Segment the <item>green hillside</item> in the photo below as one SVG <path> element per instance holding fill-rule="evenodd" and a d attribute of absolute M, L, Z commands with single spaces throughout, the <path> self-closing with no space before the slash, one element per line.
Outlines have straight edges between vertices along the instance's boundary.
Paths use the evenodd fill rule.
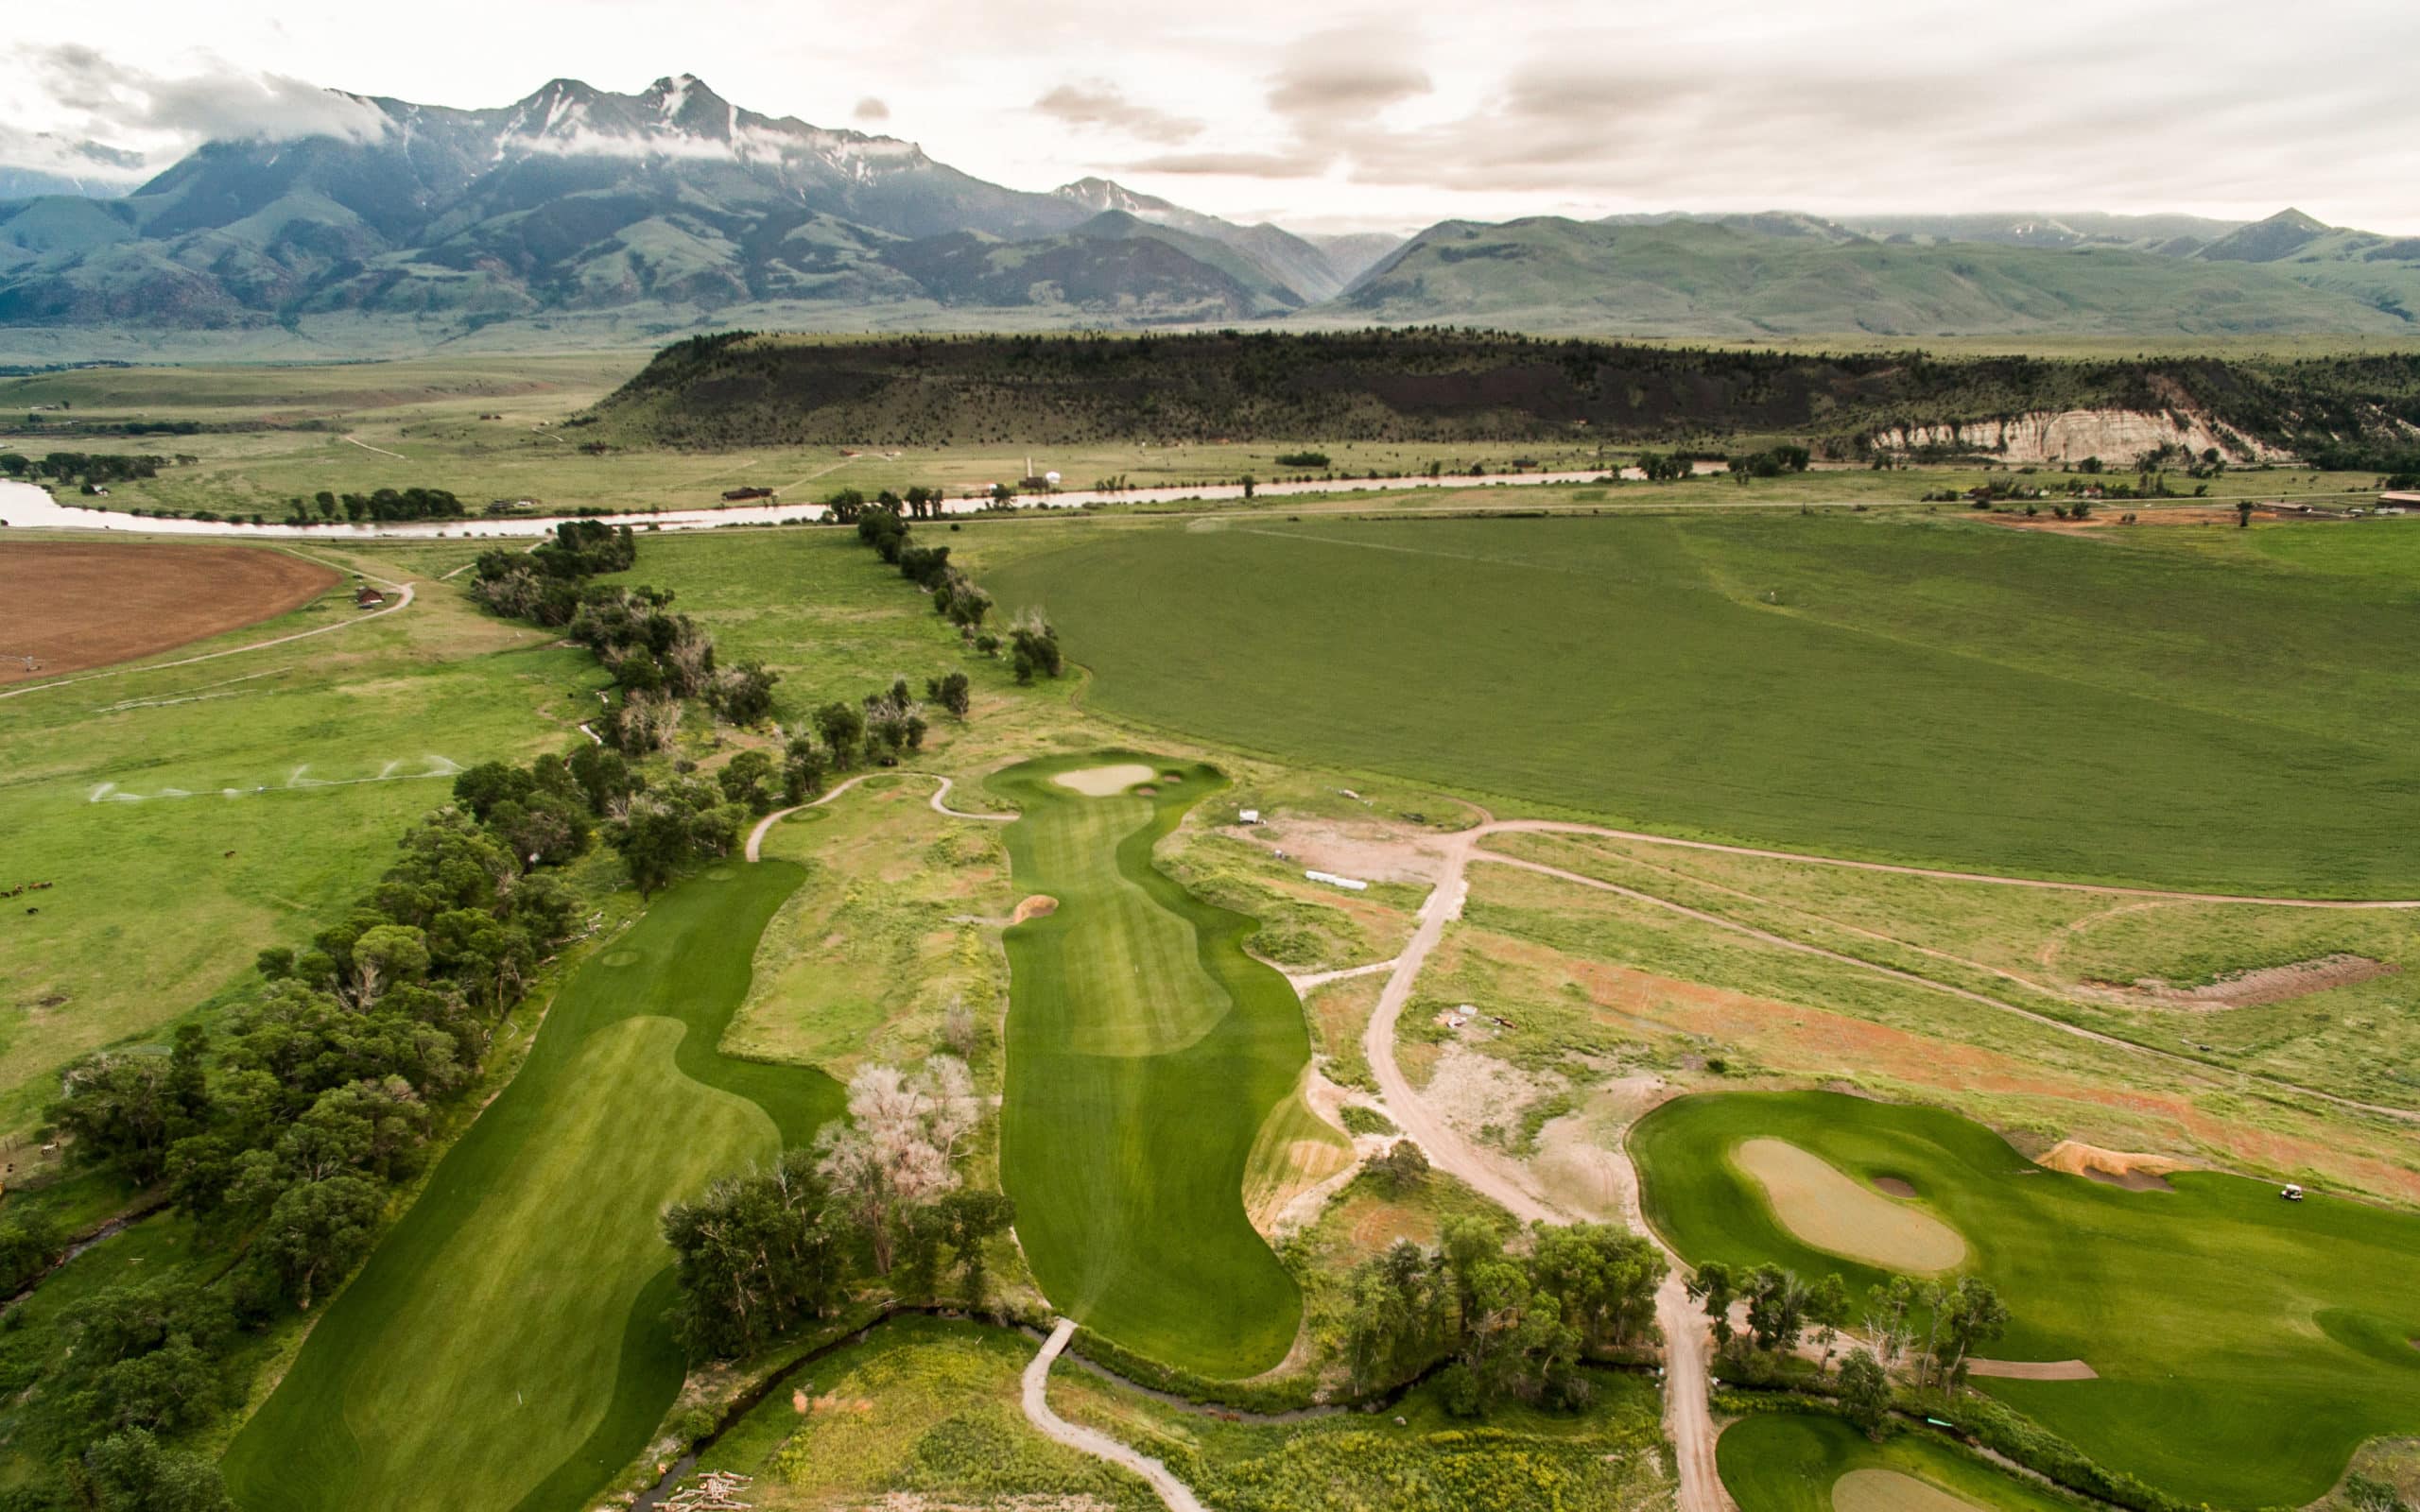
<path fill-rule="evenodd" d="M 613 443 L 705 447 L 877 443 L 914 445 L 1279 438 L 1333 440 L 1634 440 L 1792 432 L 1858 456 L 1866 434 L 1887 425 L 1983 421 L 2043 409 L 2110 407 L 2148 413 L 2192 408 L 2243 436 L 2288 447 L 2316 438 L 2361 438 L 2420 421 L 2420 354 L 2308 359 L 2141 358 L 2066 361 L 2018 357 L 1940 358 L 1907 351 L 1836 354 L 1692 350 L 1469 332 L 1376 331 L 1294 334 L 1225 332 L 1130 338 L 1091 335 L 925 337 L 829 341 L 735 333 L 674 344 L 575 425 Z"/>
<path fill-rule="evenodd" d="M 1989 244 L 1911 245 L 1768 234 L 1703 221 L 1616 226 L 1540 216 L 1495 226 L 1449 221 L 1425 232 L 1366 275 L 1337 302 L 1347 311 L 1387 321 L 1472 320 L 1538 330 L 1616 330 L 1639 335 L 1734 336 L 1861 333 L 1906 336 L 2055 332 L 2178 335 L 2403 333 L 2411 322 L 2342 290 L 2311 286 L 2251 263 L 2197 260 L 2100 248 L 2066 249 Z"/>

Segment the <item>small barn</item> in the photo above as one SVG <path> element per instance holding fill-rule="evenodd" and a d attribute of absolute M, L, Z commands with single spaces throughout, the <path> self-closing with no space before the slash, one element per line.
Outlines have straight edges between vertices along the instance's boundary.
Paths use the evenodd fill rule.
<path fill-rule="evenodd" d="M 357 609 L 372 609 L 384 606 L 388 600 L 383 592 L 373 586 L 365 583 L 356 590 L 354 601 Z"/>

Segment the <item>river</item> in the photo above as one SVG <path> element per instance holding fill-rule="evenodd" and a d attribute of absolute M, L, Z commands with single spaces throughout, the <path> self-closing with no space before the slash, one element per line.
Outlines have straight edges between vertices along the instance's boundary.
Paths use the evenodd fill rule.
<path fill-rule="evenodd" d="M 561 521 L 577 517 L 666 530 L 706 529 L 728 525 L 792 524 L 822 520 L 828 511 L 822 505 L 742 506 L 588 516 L 537 515 L 440 521 L 329 524 L 313 525 L 153 518 L 58 501 L 43 488 L 0 480 L 0 526 L 112 531 L 142 534 L 334 541 L 355 540 L 527 539 L 550 535 Z M 1308 480 L 1260 484 L 1254 491 L 1261 498 L 1439 489 L 1586 484 L 1608 476 L 1601 471 L 1427 478 Z M 1240 500 L 1245 492 L 1239 484 L 1128 489 L 1115 491 L 1072 490 L 1019 497 L 1017 507 L 1062 509 L 1198 500 L 1207 503 Z M 984 498 L 947 499 L 941 507 L 948 515 L 978 514 L 992 507 Z M 1624 476 L 1644 476 L 1631 468 Z"/>

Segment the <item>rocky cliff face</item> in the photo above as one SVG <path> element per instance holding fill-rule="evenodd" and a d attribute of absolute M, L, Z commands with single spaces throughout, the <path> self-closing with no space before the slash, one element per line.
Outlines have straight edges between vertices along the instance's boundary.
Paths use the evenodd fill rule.
<path fill-rule="evenodd" d="M 2166 445 L 2179 446 L 2197 456 L 2214 447 L 2229 462 L 2281 460 L 2287 454 L 2190 410 L 2138 411 L 2102 408 L 2031 412 L 2007 419 L 1974 422 L 1893 426 L 1876 432 L 1870 438 L 1875 449 L 1887 452 L 1950 451 L 1989 455 L 2011 464 L 2059 464 L 2097 457 L 2120 466 Z"/>

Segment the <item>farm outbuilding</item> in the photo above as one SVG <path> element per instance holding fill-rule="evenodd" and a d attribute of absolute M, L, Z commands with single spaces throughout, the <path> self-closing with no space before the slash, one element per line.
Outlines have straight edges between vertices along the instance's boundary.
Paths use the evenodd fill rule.
<path fill-rule="evenodd" d="M 372 586 L 365 584 L 357 589 L 354 598 L 356 607 L 362 609 L 370 609 L 381 607 L 386 603 L 386 596 L 382 591 Z"/>

